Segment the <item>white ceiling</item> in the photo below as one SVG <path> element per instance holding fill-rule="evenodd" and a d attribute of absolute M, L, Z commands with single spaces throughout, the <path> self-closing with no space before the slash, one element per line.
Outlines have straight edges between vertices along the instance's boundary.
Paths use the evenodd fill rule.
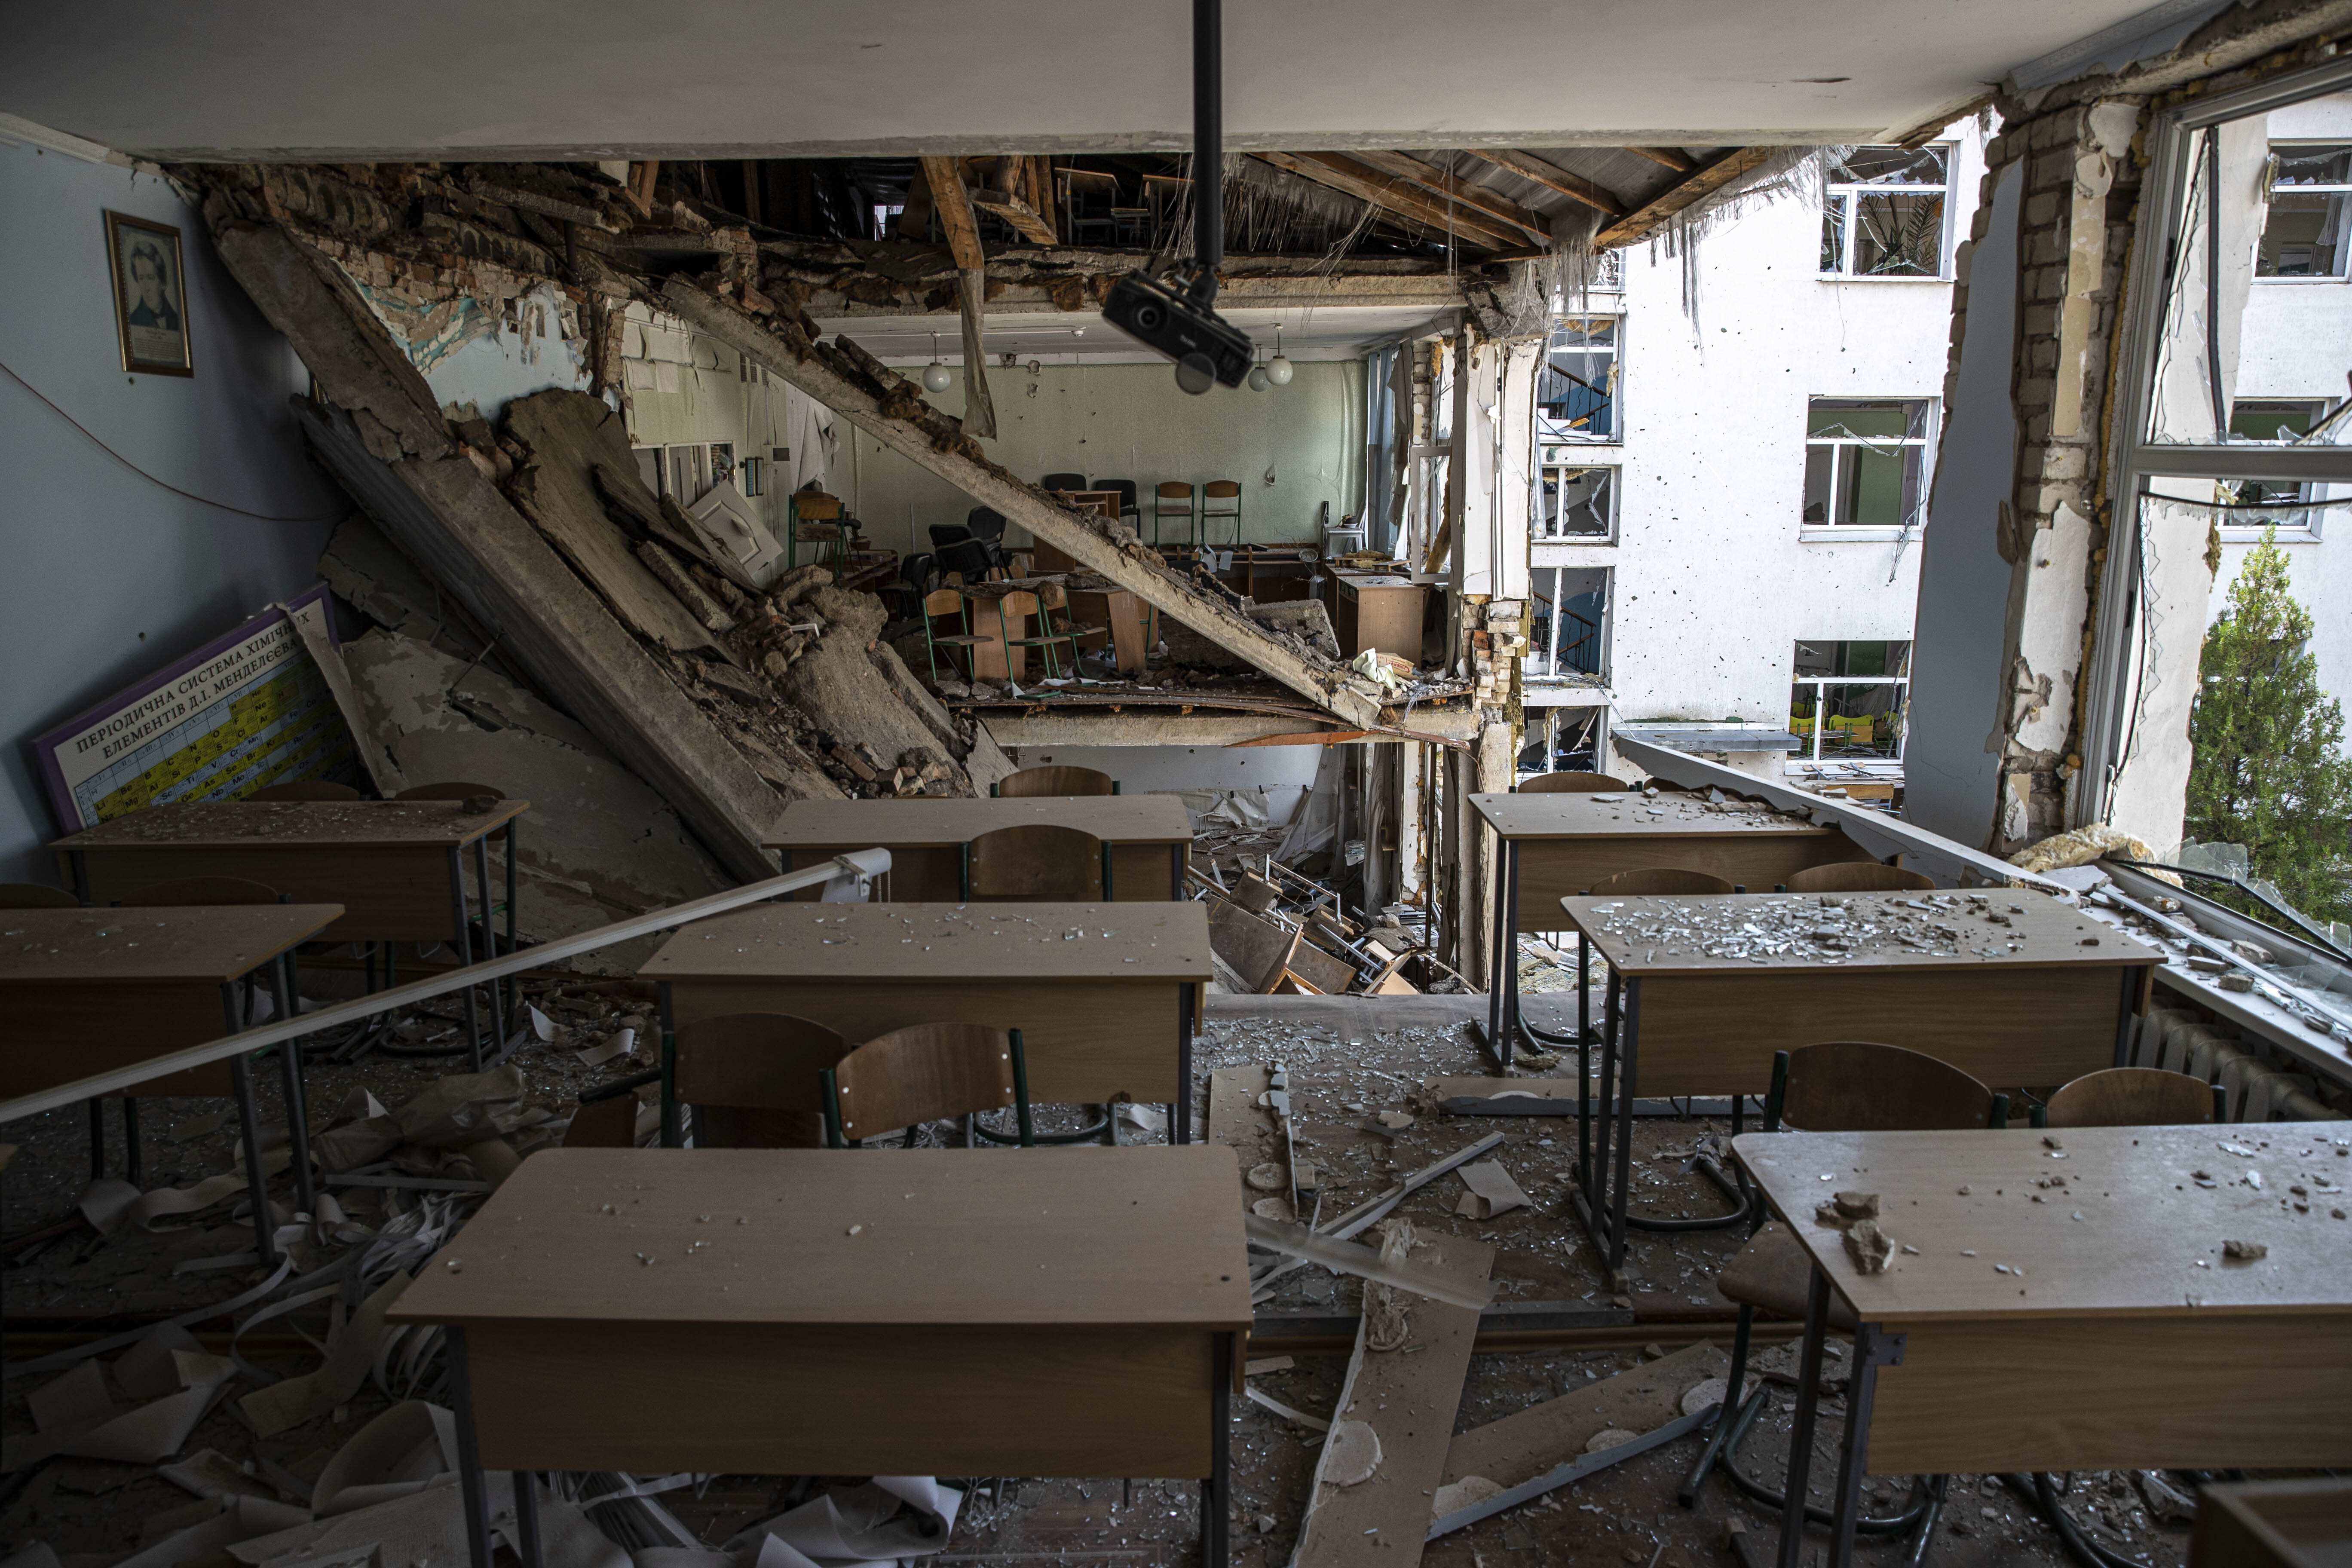
<path fill-rule="evenodd" d="M 1417 308 L 1320 306 L 1310 309 L 1223 309 L 1219 313 L 1272 354 L 1279 325 L 1283 351 L 1293 360 L 1353 360 L 1374 346 L 1447 328 L 1456 314 Z M 992 360 L 1009 352 L 1024 363 L 1034 358 L 1048 364 L 1126 363 L 1166 364 L 1165 357 L 1141 347 L 1095 315 L 1034 311 L 987 314 L 983 319 L 983 349 Z M 952 365 L 962 363 L 959 317 L 951 313 L 939 316 L 816 318 L 825 336 L 845 334 L 886 363 L 918 366 L 930 360 L 935 331 L 940 358 Z"/>
<path fill-rule="evenodd" d="M 0 110 L 127 152 L 154 155 L 310 158 L 720 156 L 1190 148 L 1189 6 L 1182 1 L 1026 0 L 1020 6 L 959 0 L 677 0 L 659 5 L 635 0 L 412 0 L 392 8 L 315 0 L 79 0 L 10 6 L 0 65 Z M 1234 149 L 1866 141 L 1931 121 L 2016 68 L 2145 10 L 2141 0 L 1261 0 L 1225 7 L 1226 137 Z"/>

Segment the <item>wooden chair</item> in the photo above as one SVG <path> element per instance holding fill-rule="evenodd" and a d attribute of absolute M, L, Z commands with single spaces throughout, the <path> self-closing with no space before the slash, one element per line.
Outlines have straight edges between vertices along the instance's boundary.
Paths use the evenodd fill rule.
<path fill-rule="evenodd" d="M 1521 782 L 1517 787 L 1518 793 L 1538 794 L 1560 793 L 1582 793 L 1598 794 L 1633 791 L 1636 786 L 1606 774 L 1579 772 L 1557 772 L 1534 776 Z"/>
<path fill-rule="evenodd" d="M 817 1075 L 839 1062 L 850 1050 L 850 1043 L 832 1029 L 802 1018 L 780 1014 L 745 1013 L 700 1019 L 678 1028 L 665 1045 L 661 1121 L 664 1147 L 677 1147 L 681 1140 L 679 1105 L 692 1105 L 696 1148 L 814 1148 L 825 1146 L 824 1116 L 826 1107 Z"/>
<path fill-rule="evenodd" d="M 1810 1131 L 1959 1130 L 2006 1126 L 2009 1102 L 1966 1072 L 1926 1054 L 1873 1042 L 1828 1042 L 1775 1053 L 1763 1131 L 1778 1131 L 1785 1121 Z M 1759 1310 L 1802 1320 L 1813 1274 L 1810 1257 L 1784 1224 L 1763 1224 L 1717 1278 L 1717 1290 L 1739 1305 L 1727 1389 L 1709 1441 L 1680 1489 L 1680 1500 L 1691 1507 L 1711 1469 L 1719 1463 L 1731 1470 L 1742 1491 L 1770 1508 L 1784 1505 L 1769 1487 L 1737 1472 L 1737 1449 L 1766 1402 L 1762 1387 L 1743 1403 L 1741 1395 L 1754 1319 Z M 1937 1476 L 1918 1486 L 1906 1512 L 1864 1526 L 1879 1535 L 1932 1529 L 1946 1479 Z M 1851 1303 L 1833 1289 L 1828 1301 L 1832 1330 L 1852 1332 L 1859 1322 Z M 1827 1525 L 1831 1512 L 1807 1502 L 1807 1520 Z M 1790 1224 L 1812 1224 L 1808 1215 L 1787 1217 Z"/>
<path fill-rule="evenodd" d="M 937 647 L 945 646 L 965 649 L 967 679 L 971 675 L 970 650 L 985 643 L 986 639 L 971 634 L 964 595 L 955 587 L 943 587 L 922 596 L 920 611 L 932 683 L 938 685 Z M 935 634 L 932 628 L 934 619 L 953 613 L 962 631 L 956 634 Z"/>
<path fill-rule="evenodd" d="M 1186 536 L 1180 542 L 1191 547 L 1200 542 L 1200 529 L 1195 487 L 1187 481 L 1162 481 L 1156 485 L 1151 517 L 1153 547 L 1163 545 L 1161 531 L 1164 520 L 1171 518 L 1182 519 Z"/>
<path fill-rule="evenodd" d="M 1088 796 L 1110 796 L 1118 795 L 1118 783 L 1107 774 L 1093 769 L 1073 766 L 1038 766 L 1017 771 L 991 786 L 991 795 L 1009 798 Z"/>
<path fill-rule="evenodd" d="M 1079 829 L 1047 824 L 1031 824 L 995 829 L 974 837 L 962 847 L 961 901 L 1042 901 L 1083 902 L 1108 901 L 1113 897 L 1109 844 Z"/>
<path fill-rule="evenodd" d="M 929 1121 L 965 1118 L 1010 1107 L 1015 1109 L 1020 1145 L 1032 1144 L 1033 1128 L 1020 1031 L 964 1023 L 937 1023 L 902 1027 L 856 1047 L 820 1073 L 828 1144 L 833 1148 L 858 1147 L 866 1138 L 903 1127 L 910 1133 Z M 967 1121 L 967 1143 L 976 1126 Z"/>
<path fill-rule="evenodd" d="M 1693 894 L 1724 894 L 1741 890 L 1728 881 L 1706 873 L 1674 868 L 1643 868 L 1620 872 L 1601 879 L 1587 890 L 1588 896 L 1600 898 Z"/>
<path fill-rule="evenodd" d="M 1114 478 L 1096 478 L 1091 482 L 1091 489 L 1111 492 L 1118 496 L 1116 516 L 1124 519 L 1135 519 L 1139 524 L 1140 517 L 1138 501 L 1138 485 L 1133 479 Z"/>
<path fill-rule="evenodd" d="M 1242 542 L 1242 488 L 1238 481 L 1221 479 L 1207 482 L 1202 488 L 1200 507 L 1199 542 L 1205 546 L 1214 542 L 1209 538 L 1212 521 L 1231 520 L 1234 525 L 1231 547 L 1238 548 Z M 1227 507 L 1213 506 L 1217 502 L 1230 502 Z"/>
<path fill-rule="evenodd" d="M 199 876 L 152 883 L 135 889 L 114 902 L 120 907 L 132 908 L 257 905 L 288 901 L 278 892 L 260 882 L 246 879 L 222 876 Z"/>
<path fill-rule="evenodd" d="M 1932 890 L 1937 885 L 1924 873 L 1873 860 L 1861 860 L 1822 865 L 1805 868 L 1789 875 L 1784 890 L 1794 893 L 1853 893 L 1906 890 Z"/>
<path fill-rule="evenodd" d="M 263 787 L 241 798 L 255 802 L 355 802 L 363 798 L 359 791 L 349 785 L 324 780 L 298 780 Z"/>
<path fill-rule="evenodd" d="M 816 490 L 795 491 L 788 498 L 787 570 L 796 566 L 798 545 L 807 543 L 817 545 L 817 556 L 828 566 L 836 580 L 840 577 L 847 531 L 843 522 L 844 508 L 839 498 Z"/>
<path fill-rule="evenodd" d="M 1016 589 L 994 595 L 1007 680 L 1014 679 L 1015 649 L 1036 646 L 1036 639 L 1014 636 L 1014 632 L 1040 616 L 1039 598 L 1034 591 Z M 1025 660 L 1023 660 L 1023 674 L 1026 673 Z"/>
<path fill-rule="evenodd" d="M 1006 637 L 1006 647 L 1034 647 L 1042 651 L 1046 679 L 1055 679 L 1064 672 L 1056 649 L 1066 648 L 1068 670 L 1075 675 L 1081 643 L 1099 637 L 1108 644 L 1111 635 L 1109 627 L 1096 626 L 1074 627 L 1070 621 L 1066 595 L 1063 584 L 1051 580 L 1040 582 L 1031 596 L 1035 602 L 1036 636 L 1016 638 Z"/>
<path fill-rule="evenodd" d="M 69 891 L 42 884 L 26 883 L 0 883 L 0 909 L 26 910 L 79 907 L 79 900 Z"/>
<path fill-rule="evenodd" d="M 2187 1125 L 2227 1121 L 2227 1088 L 2185 1073 L 2125 1066 L 2088 1073 L 2063 1085 L 2032 1113 L 2033 1126 L 2052 1128 Z"/>

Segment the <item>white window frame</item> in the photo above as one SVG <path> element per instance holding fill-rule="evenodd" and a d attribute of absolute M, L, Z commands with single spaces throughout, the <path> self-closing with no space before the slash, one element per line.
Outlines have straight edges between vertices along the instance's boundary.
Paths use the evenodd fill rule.
<path fill-rule="evenodd" d="M 1535 590 L 1536 579 L 1548 572 L 1552 577 L 1547 634 L 1545 646 L 1539 649 L 1531 644 L 1524 664 L 1530 671 L 1527 679 L 1536 681 L 1559 681 L 1564 679 L 1559 666 L 1560 624 L 1566 614 L 1561 603 L 1560 574 L 1563 571 L 1583 573 L 1597 569 L 1573 564 L 1548 563 L 1530 567 L 1529 597 L 1529 626 L 1532 631 L 1538 596 Z M 1580 676 L 1590 676 L 1593 683 L 1605 686 L 1608 682 L 1611 653 L 1609 632 L 1613 588 L 1613 571 L 1600 567 L 1601 617 L 1594 628 L 1596 670 L 1574 672 Z M 1532 672 L 1538 664 L 1542 673 Z"/>
<path fill-rule="evenodd" d="M 2340 220 L 2347 230 L 2336 240 L 2336 263 L 2342 270 L 2327 273 L 2296 274 L 2263 274 L 2259 269 L 2260 236 L 2257 239 L 2257 268 L 2252 280 L 2259 284 L 2344 284 L 2352 281 L 2352 182 L 2280 186 L 2276 182 L 2277 153 L 2281 148 L 2347 146 L 2346 138 L 2293 138 L 2270 142 L 2271 158 L 2265 168 L 2264 235 L 2267 231 L 2271 205 L 2281 193 L 2301 195 L 2336 195 L 2344 198 L 2344 216 Z"/>
<path fill-rule="evenodd" d="M 1842 539 L 1879 540 L 1907 536 L 1924 523 L 1934 470 L 1934 444 L 1937 423 L 1937 399 L 1916 396 L 1875 396 L 1843 394 L 1810 395 L 1806 401 L 1805 471 L 1810 472 L 1811 449 L 1820 446 L 1833 450 L 1830 487 L 1832 514 L 1818 523 L 1804 518 L 1804 488 L 1801 478 L 1799 501 L 1799 521 L 1802 537 L 1808 540 Z M 1838 522 L 1832 514 L 1840 491 L 1840 478 L 1849 459 L 1839 454 L 1852 448 L 1880 449 L 1887 447 L 1918 447 L 1921 455 L 1917 499 L 1910 517 L 1896 524 Z M 1915 405 L 1921 408 L 1920 436 L 1914 437 L 1814 437 L 1811 433 L 1815 405 L 1822 402 Z"/>
<path fill-rule="evenodd" d="M 1861 182 L 1831 182 L 1824 186 L 1825 205 L 1842 207 L 1841 252 L 1838 268 L 1816 272 L 1824 280 L 1845 282 L 1929 282 L 1949 280 L 1953 248 L 1951 242 L 1954 205 L 1954 173 L 1960 149 L 1955 142 L 1933 142 L 1926 145 L 1943 153 L 1945 178 L 1941 184 L 1929 184 L 1894 180 L 1890 177 Z M 1858 235 L 1857 209 L 1859 199 L 1868 194 L 1941 195 L 1936 268 L 1933 272 L 1914 274 L 1860 273 L 1854 270 L 1854 256 Z M 1819 269 L 1820 235 L 1814 235 L 1815 265 Z"/>
<path fill-rule="evenodd" d="M 1907 742 L 1909 676 L 1864 676 L 1843 675 L 1810 676 L 1794 673 L 1792 660 L 1791 689 L 1812 687 L 1813 722 L 1809 752 L 1802 760 L 1811 764 L 1850 763 L 1855 765 L 1901 763 Z M 1827 727 L 1823 721 L 1823 687 L 1883 685 L 1899 688 L 1894 752 L 1890 758 L 1852 759 L 1822 757 L 1822 742 Z M 1805 643 L 1827 646 L 1853 641 L 1898 642 L 1909 640 L 1899 638 L 1823 639 L 1805 638 Z M 1792 729 L 1797 719 L 1792 710 L 1790 720 Z"/>
<path fill-rule="evenodd" d="M 1538 445 L 1538 482 L 1531 489 L 1531 505 L 1528 521 L 1530 543 L 1539 546 L 1594 546 L 1618 543 L 1623 475 L 1622 464 L 1580 461 Z M 1598 533 L 1548 533 L 1539 531 L 1541 522 L 1539 513 L 1544 493 L 1544 476 L 1554 470 L 1567 471 L 1602 470 L 1608 474 L 1604 528 Z"/>
<path fill-rule="evenodd" d="M 1537 357 L 1538 393 L 1542 375 L 1549 366 L 1550 335 L 1573 321 L 1590 323 L 1609 322 L 1612 329 L 1612 341 L 1605 350 L 1590 348 L 1584 352 L 1605 353 L 1610 367 L 1609 404 L 1612 428 L 1605 435 L 1579 431 L 1570 427 L 1553 426 L 1545 416 L 1539 400 L 1535 403 L 1534 423 L 1538 445 L 1622 446 L 1626 424 L 1623 395 L 1626 316 L 1622 312 L 1591 311 L 1555 317 L 1547 332 L 1545 345 Z"/>
<path fill-rule="evenodd" d="M 2219 537 L 2225 545 L 2259 543 L 2273 523 L 2261 521 L 2237 522 L 2230 520 L 2243 513 L 2225 511 L 2215 514 Z M 2215 502 L 2225 504 L 2231 499 L 2226 487 L 2234 482 L 2261 483 L 2273 485 L 2293 484 L 2300 502 L 2308 503 L 2329 500 L 2338 487 L 2315 482 L 2271 479 L 2241 481 L 2215 480 Z M 2317 508 L 2299 513 L 2299 521 L 2275 523 L 2279 543 L 2315 542 L 2320 539 L 2326 509 Z M 2241 397 L 2233 402 L 2231 425 L 2236 426 L 2238 408 L 2246 404 L 2305 404 L 2314 418 L 2325 414 L 2337 400 L 2326 397 L 2265 396 Z M 2293 512 L 2294 502 L 2277 505 L 2276 511 Z"/>

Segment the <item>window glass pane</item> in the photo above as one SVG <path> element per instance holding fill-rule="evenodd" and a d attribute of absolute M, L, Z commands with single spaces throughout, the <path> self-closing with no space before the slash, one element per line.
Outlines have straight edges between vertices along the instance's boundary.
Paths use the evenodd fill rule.
<path fill-rule="evenodd" d="M 1908 521 L 1912 511 L 1919 448 L 1908 447 L 1890 449 L 1852 447 L 1845 451 L 1837 522 L 1876 527 L 1896 527 Z"/>
<path fill-rule="evenodd" d="M 1854 437 L 1870 439 L 1917 437 L 1924 432 L 1913 428 L 1916 414 L 1925 405 L 1900 401 L 1864 402 L 1832 399 L 1813 399 L 1809 405 L 1809 436 Z"/>
<path fill-rule="evenodd" d="M 2322 405 L 2310 401 L 2241 400 L 2233 404 L 2230 430 L 2237 437 L 2252 441 L 2289 441 L 2307 434 Z"/>
<path fill-rule="evenodd" d="M 1548 466 L 1542 471 L 1538 537 L 1599 539 L 1610 535 L 1612 518 L 1614 468 Z"/>
<path fill-rule="evenodd" d="M 1845 235 L 1851 197 L 1843 195 L 1831 195 L 1825 206 L 1819 268 L 1821 271 L 1834 273 L 1843 270 Z"/>
<path fill-rule="evenodd" d="M 1560 323 L 1552 333 L 1538 376 L 1537 397 L 1540 437 L 1549 438 L 1578 437 L 1612 439 L 1617 432 L 1615 336 L 1615 319 L 1573 318 Z"/>
<path fill-rule="evenodd" d="M 2352 184 L 2352 144 L 2290 144 L 2273 148 L 2275 163 L 2273 180 L 2274 185 L 2309 185 Z"/>
<path fill-rule="evenodd" d="M 1825 684 L 1818 688 L 1821 697 L 1818 716 L 1821 757 L 1891 759 L 1899 754 L 1899 736 L 1906 687 L 1889 681 L 1852 684 Z"/>
<path fill-rule="evenodd" d="M 1830 167 L 1829 179 L 1832 184 L 1882 182 L 1915 184 L 1941 184 L 1946 183 L 1949 147 L 1936 145 L 1912 150 L 1891 147 L 1857 147 Z"/>
<path fill-rule="evenodd" d="M 1829 510 L 1836 448 L 1825 446 L 1814 446 L 1807 449 L 1804 497 L 1801 517 L 1803 523 L 1820 525 L 1830 522 Z"/>
<path fill-rule="evenodd" d="M 1855 199 L 1854 273 L 1863 276 L 1935 276 L 1940 273 L 1944 201 L 1943 195 L 1864 195 Z"/>

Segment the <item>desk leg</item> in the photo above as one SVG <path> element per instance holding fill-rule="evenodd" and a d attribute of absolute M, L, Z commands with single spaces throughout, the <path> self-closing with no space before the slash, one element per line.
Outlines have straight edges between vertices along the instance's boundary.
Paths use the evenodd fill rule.
<path fill-rule="evenodd" d="M 1900 1364 L 1904 1337 L 1883 1333 L 1869 1322 L 1861 1323 L 1855 1335 L 1851 1363 L 1847 1415 L 1835 1494 L 1831 1568 L 1850 1568 L 1861 1505 L 1860 1490 L 1866 1466 L 1866 1450 L 1877 1368 L 1883 1364 Z"/>
<path fill-rule="evenodd" d="M 2129 1065 L 2129 1055 L 2138 1005 L 2147 976 L 2142 966 L 2128 966 L 2122 971 L 2122 991 L 2113 1064 L 2117 1068 Z"/>
<path fill-rule="evenodd" d="M 258 1137 L 258 1116 L 252 1086 L 249 1055 L 240 1054 L 229 1058 L 234 1097 L 238 1110 L 249 1196 L 253 1210 L 257 1258 L 263 1268 L 274 1267 L 278 1260 L 274 1240 L 274 1227 L 268 1205 Z M 228 1034 L 238 1033 L 241 1026 L 234 981 L 222 985 L 224 1011 Z"/>
<path fill-rule="evenodd" d="M 444 1330 L 458 1452 L 457 1458 L 470 1568 L 493 1568 L 485 1480 L 481 1465 L 472 1405 L 465 1329 L 453 1323 Z"/>
<path fill-rule="evenodd" d="M 519 819 L 509 819 L 505 830 L 506 872 L 506 889 L 505 927 L 506 951 L 510 953 L 517 951 L 518 934 L 518 873 L 517 853 Z"/>
<path fill-rule="evenodd" d="M 1186 896 L 1185 880 L 1187 846 L 1181 842 L 1171 846 L 1171 900 L 1183 901 Z"/>
<path fill-rule="evenodd" d="M 1518 841 L 1503 841 L 1496 873 L 1503 885 L 1501 913 L 1500 959 L 1505 979 L 1503 1031 L 1498 1057 L 1506 1068 L 1516 1054 L 1520 1024 L 1520 992 L 1517 963 L 1517 908 L 1518 894 L 1520 847 Z"/>
<path fill-rule="evenodd" d="M 1803 1551 L 1803 1537 L 1828 1314 L 1830 1284 L 1827 1277 L 1816 1267 L 1811 1276 L 1788 1471 L 1786 1475 L 1782 1527 L 1777 1561 L 1779 1568 L 1799 1568 Z"/>
<path fill-rule="evenodd" d="M 1213 1335 L 1211 1420 L 1213 1424 L 1211 1455 L 1212 1472 L 1202 1487 L 1202 1534 L 1203 1568 L 1227 1568 L 1230 1556 L 1230 1478 L 1231 1388 L 1233 1377 L 1234 1336 L 1228 1332 Z"/>
<path fill-rule="evenodd" d="M 1591 1146 L 1579 1152 L 1589 1182 L 1582 1192 L 1583 1213 L 1589 1238 L 1602 1261 L 1604 1277 L 1613 1272 L 1607 1264 L 1612 1235 L 1607 1216 L 1611 1211 L 1607 1191 L 1612 1144 L 1617 1131 L 1614 1110 L 1620 993 L 1618 974 L 1612 968 L 1607 972 L 1598 1107 Z"/>
<path fill-rule="evenodd" d="M 314 1177 L 309 1148 L 301 1041 L 285 1040 L 278 1046 L 298 1211 L 315 1216 L 317 1213 Z M 280 1018 L 292 1016 L 296 1002 L 287 963 L 282 963 L 272 969 L 273 994 Z"/>
<path fill-rule="evenodd" d="M 515 1471 L 511 1475 L 520 1568 L 542 1568 L 543 1563 L 537 1492 L 539 1483 L 537 1472 Z"/>
<path fill-rule="evenodd" d="M 1511 1049 L 1503 1034 L 1504 988 L 1508 973 L 1503 940 L 1507 903 L 1507 878 L 1501 864 L 1505 847 L 1498 836 L 1495 903 L 1493 914 L 1493 951 L 1490 956 L 1489 1006 L 1486 1044 L 1498 1068 L 1507 1069 Z"/>
<path fill-rule="evenodd" d="M 492 919 L 492 902 L 487 833 L 475 840 L 477 899 L 480 910 L 485 960 L 499 957 Z M 509 1014 L 506 997 L 506 982 L 502 979 L 493 979 L 489 985 L 493 1037 L 491 1044 L 493 1054 L 502 1050 L 509 1036 Z"/>
<path fill-rule="evenodd" d="M 1591 1038 L 1589 990 L 1591 944 L 1580 933 L 1578 957 L 1578 1027 L 1577 1048 L 1578 1078 L 1578 1166 L 1580 1185 L 1590 1194 L 1591 1187 Z"/>
<path fill-rule="evenodd" d="M 1620 1127 L 1615 1151 L 1616 1165 L 1612 1199 L 1612 1233 L 1610 1265 L 1612 1275 L 1622 1269 L 1627 1241 L 1630 1202 L 1630 1154 L 1634 1119 L 1638 1046 L 1638 1024 L 1641 986 L 1640 979 L 1629 977 L 1624 984 L 1620 1054 L 1621 1100 L 1615 1112 Z"/>
<path fill-rule="evenodd" d="M 1171 1141 L 1177 1145 L 1192 1142 L 1191 1118 L 1192 1086 L 1192 1050 L 1194 993 L 1191 983 L 1180 983 L 1178 986 L 1178 1100 L 1171 1109 Z"/>
<path fill-rule="evenodd" d="M 672 985 L 667 979 L 659 983 L 657 992 L 657 1026 L 659 1030 L 660 1107 L 659 1143 L 664 1149 L 683 1147 L 680 1110 L 676 1093 L 676 1035 Z"/>
<path fill-rule="evenodd" d="M 460 849 L 453 846 L 447 852 L 447 868 L 453 922 L 452 948 L 463 967 L 472 965 L 469 915 L 467 909 Z M 484 1069 L 484 1055 L 475 986 L 469 984 L 463 988 L 463 1005 L 470 1058 L 470 1070 L 478 1073 Z"/>

